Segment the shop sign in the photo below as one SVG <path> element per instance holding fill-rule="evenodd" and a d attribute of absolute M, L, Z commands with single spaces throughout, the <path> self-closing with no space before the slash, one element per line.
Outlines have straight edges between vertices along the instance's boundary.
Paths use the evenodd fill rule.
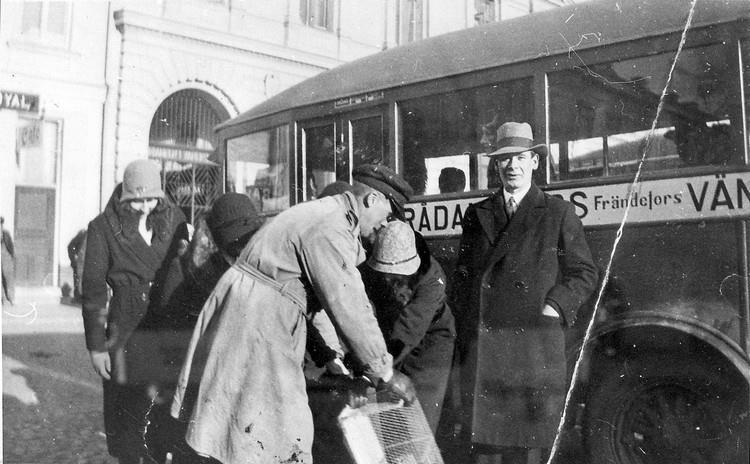
<path fill-rule="evenodd" d="M 164 147 L 151 145 L 149 148 L 149 157 L 153 159 L 176 161 L 180 163 L 191 164 L 214 165 L 214 163 L 209 160 L 209 152 L 185 149 L 174 147 Z"/>
<path fill-rule="evenodd" d="M 29 124 L 18 128 L 17 131 L 17 142 L 18 148 L 33 148 L 41 146 L 42 136 L 42 123 L 39 121 L 34 121 Z"/>
<path fill-rule="evenodd" d="M 14 91 L 4 90 L 0 90 L 0 109 L 7 109 L 16 111 L 31 112 L 35 113 L 39 111 L 39 96 L 37 95 L 28 94 Z"/>

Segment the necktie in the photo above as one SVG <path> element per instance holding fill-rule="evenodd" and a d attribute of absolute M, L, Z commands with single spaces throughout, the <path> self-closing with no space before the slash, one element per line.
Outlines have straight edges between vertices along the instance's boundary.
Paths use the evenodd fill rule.
<path fill-rule="evenodd" d="M 517 209 L 517 204 L 514 198 L 514 197 L 511 196 L 508 200 L 506 204 L 506 211 L 509 219 L 511 219 L 514 215 Z"/>

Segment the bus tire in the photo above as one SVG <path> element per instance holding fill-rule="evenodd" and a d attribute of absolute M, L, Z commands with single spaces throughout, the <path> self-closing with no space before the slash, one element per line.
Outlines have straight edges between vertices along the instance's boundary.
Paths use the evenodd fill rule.
<path fill-rule="evenodd" d="M 611 347 L 600 354 L 589 389 L 585 417 L 585 433 L 586 447 L 590 463 L 642 464 L 699 463 L 724 463 L 747 462 L 748 420 L 748 388 L 746 382 L 727 361 L 718 357 L 691 356 L 683 351 L 656 351 L 617 353 Z"/>

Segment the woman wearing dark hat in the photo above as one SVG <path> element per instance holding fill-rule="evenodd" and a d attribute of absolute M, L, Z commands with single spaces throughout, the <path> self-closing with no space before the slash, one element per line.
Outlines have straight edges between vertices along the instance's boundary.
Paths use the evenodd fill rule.
<path fill-rule="evenodd" d="M 126 167 L 122 183 L 116 187 L 103 213 L 96 217 L 88 226 L 84 271 L 82 277 L 82 306 L 86 343 L 94 369 L 103 378 L 104 396 L 104 418 L 109 452 L 123 464 L 144 462 L 159 453 L 158 447 L 147 445 L 144 435 L 150 419 L 148 414 L 156 398 L 148 372 L 154 340 L 147 336 L 147 319 L 156 310 L 153 295 L 158 288 L 167 264 L 176 253 L 178 240 L 186 235 L 185 218 L 181 210 L 164 199 L 158 167 L 148 160 L 136 160 Z M 113 294 L 108 298 L 109 288 Z"/>
<path fill-rule="evenodd" d="M 260 216 L 251 199 L 246 195 L 238 193 L 226 193 L 217 200 L 205 218 L 199 219 L 194 235 L 186 252 L 172 261 L 160 297 L 162 302 L 159 326 L 167 330 L 167 336 L 161 338 L 170 344 L 164 351 L 170 355 L 164 359 L 163 366 L 167 380 L 162 386 L 165 391 L 173 392 L 200 311 L 220 278 L 233 263 L 252 236 L 263 224 L 264 218 Z M 172 442 L 173 464 L 216 462 L 198 455 L 184 442 L 186 424 L 176 423 L 170 417 L 171 429 L 167 434 Z"/>
<path fill-rule="evenodd" d="M 169 267 L 169 271 L 160 296 L 164 311 L 163 318 L 168 319 L 171 327 L 192 330 L 199 312 L 222 274 L 233 264 L 237 257 L 254 233 L 263 225 L 264 219 L 258 212 L 251 199 L 246 195 L 238 193 L 226 193 L 217 200 L 205 218 L 199 219 L 194 235 L 185 254 L 173 260 Z M 181 365 L 181 361 L 175 367 L 178 371 Z M 190 337 L 188 333 L 185 348 Z"/>

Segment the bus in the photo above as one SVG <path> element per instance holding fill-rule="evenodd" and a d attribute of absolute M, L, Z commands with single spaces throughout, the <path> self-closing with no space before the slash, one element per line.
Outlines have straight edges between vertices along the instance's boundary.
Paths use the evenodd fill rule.
<path fill-rule="evenodd" d="M 217 127 L 226 190 L 249 194 L 269 216 L 317 196 L 324 186 L 336 180 L 350 181 L 352 168 L 364 163 L 383 163 L 396 169 L 416 191 L 406 210 L 406 220 L 425 237 L 449 276 L 454 266 L 466 206 L 481 200 L 499 188 L 499 178 L 485 154 L 491 151 L 499 125 L 507 121 L 528 122 L 548 149 L 534 180 L 543 190 L 572 202 L 585 228 L 587 240 L 599 267 L 612 270 L 597 310 L 586 304 L 569 336 L 569 358 L 576 359 L 588 321 L 595 316 L 566 411 L 567 427 L 580 442 L 581 462 L 644 463 L 683 462 L 748 462 L 750 375 L 750 247 L 750 2 L 741 0 L 598 0 L 454 32 L 376 53 L 309 78 Z M 626 209 L 628 213 L 617 249 L 612 250 Z M 461 426 L 458 422 L 447 427 L 446 440 Z M 444 420 L 461 416 L 446 409 Z"/>

